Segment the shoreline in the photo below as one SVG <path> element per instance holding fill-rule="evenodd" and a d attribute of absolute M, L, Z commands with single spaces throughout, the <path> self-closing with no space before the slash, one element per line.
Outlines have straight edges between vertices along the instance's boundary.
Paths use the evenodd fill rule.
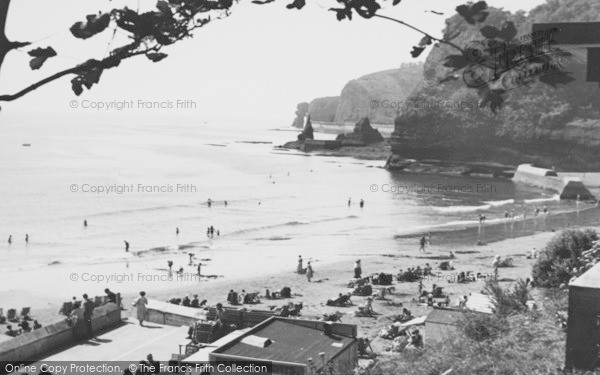
<path fill-rule="evenodd" d="M 359 325 L 359 334 L 374 338 L 380 329 L 391 323 L 391 317 L 401 311 L 402 305 L 412 311 L 414 316 L 425 315 L 428 309 L 413 302 L 417 295 L 418 283 L 398 283 L 394 281 L 395 291 L 383 301 L 375 300 L 374 307 L 379 314 L 374 318 L 355 318 L 352 312 L 364 301 L 366 297 L 352 297 L 355 306 L 347 308 L 331 307 L 324 305 L 328 298 L 334 298 L 340 293 L 350 292 L 346 285 L 353 277 L 353 263 L 357 255 L 348 254 L 348 259 L 328 263 L 314 262 L 315 277 L 311 283 L 307 282 L 306 277 L 295 273 L 295 254 L 291 257 L 288 269 L 230 278 L 223 278 L 192 285 L 183 285 L 166 288 L 143 287 L 148 298 L 163 301 L 175 297 L 180 298 L 186 295 L 198 294 L 200 300 L 206 299 L 211 307 L 220 302 L 225 304 L 227 294 L 231 288 L 237 291 L 257 292 L 263 297 L 266 289 L 273 291 L 288 286 L 292 291 L 293 299 L 271 300 L 262 299 L 259 305 L 242 305 L 249 309 L 268 309 L 272 306 L 281 306 L 291 301 L 304 304 L 302 316 L 317 316 L 338 311 L 344 312 L 343 322 Z M 557 233 L 545 231 L 512 238 L 506 238 L 480 246 L 457 242 L 441 233 L 433 237 L 433 244 L 422 254 L 415 245 L 404 245 L 400 248 L 376 255 L 372 254 L 360 257 L 363 264 L 363 277 L 375 273 L 384 272 L 396 275 L 399 269 L 430 264 L 438 275 L 424 280 L 424 288 L 430 288 L 433 283 L 444 286 L 453 302 L 461 295 L 480 291 L 484 284 L 480 282 L 462 284 L 450 283 L 457 273 L 463 271 L 473 271 L 491 275 L 493 271 L 491 264 L 494 256 L 513 257 L 515 267 L 500 269 L 500 278 L 509 282 L 529 276 L 533 260 L 525 258 L 533 248 L 540 249 Z M 33 293 L 22 293 L 18 291 L 0 292 L 5 307 L 21 308 L 25 299 L 33 303 L 26 304 L 32 307 L 32 317 L 47 325 L 65 318 L 57 314 L 60 305 L 59 301 L 68 301 L 71 296 L 41 297 Z M 136 317 L 130 303 L 139 292 L 123 292 L 124 317 Z M 450 250 L 455 254 L 453 271 L 438 271 L 435 266 L 446 257 Z M 106 285 L 114 292 L 120 292 L 117 287 Z M 390 344 L 381 339 L 379 345 Z M 374 294 L 379 290 L 375 285 Z"/>

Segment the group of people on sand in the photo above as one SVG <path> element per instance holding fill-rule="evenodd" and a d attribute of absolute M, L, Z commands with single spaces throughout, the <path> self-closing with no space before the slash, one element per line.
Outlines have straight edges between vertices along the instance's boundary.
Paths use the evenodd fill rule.
<path fill-rule="evenodd" d="M 198 308 L 204 307 L 206 305 L 207 301 L 206 299 L 199 301 L 198 295 L 194 294 L 191 300 L 187 295 L 182 298 L 171 298 L 168 302 L 172 304 L 179 305 L 187 307 Z"/>
<path fill-rule="evenodd" d="M 363 199 L 360 199 L 359 204 L 360 208 L 363 208 L 365 203 Z M 350 207 L 352 203 L 351 196 L 348 200 L 347 205 L 348 203 L 348 207 Z"/>
<path fill-rule="evenodd" d="M 311 282 L 311 280 L 314 276 L 314 269 L 313 271 L 312 265 L 310 261 L 307 262 L 307 266 L 305 269 L 303 266 L 303 260 L 301 255 L 299 255 L 298 258 L 297 268 L 296 272 L 299 274 L 306 274 L 306 275 L 308 282 Z"/>

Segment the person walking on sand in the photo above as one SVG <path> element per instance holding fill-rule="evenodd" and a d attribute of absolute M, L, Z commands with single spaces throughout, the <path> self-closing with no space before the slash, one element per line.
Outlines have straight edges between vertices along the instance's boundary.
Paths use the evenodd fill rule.
<path fill-rule="evenodd" d="M 169 260 L 167 262 L 169 270 L 169 274 L 173 273 L 172 272 L 173 261 Z"/>
<path fill-rule="evenodd" d="M 12 244 L 12 235 L 9 235 L 8 239 L 8 243 L 9 245 Z"/>
<path fill-rule="evenodd" d="M 176 227 L 176 235 L 179 235 L 179 229 L 180 228 Z"/>
<path fill-rule="evenodd" d="M 189 264 L 190 266 L 193 265 L 194 254 L 192 253 L 188 253 L 189 259 Z"/>
<path fill-rule="evenodd" d="M 83 226 L 86 227 L 88 226 L 88 223 L 86 218 L 83 223 Z"/>
<path fill-rule="evenodd" d="M 198 277 L 199 276 L 201 276 L 201 269 L 202 263 L 199 262 L 197 268 Z"/>
<path fill-rule="evenodd" d="M 426 239 L 425 235 L 423 235 L 420 240 L 420 246 L 419 250 L 425 252 L 426 240 Z"/>
<path fill-rule="evenodd" d="M 129 252 L 129 249 L 130 245 L 128 241 L 124 241 L 125 247 L 125 251 L 128 252 Z"/>
<path fill-rule="evenodd" d="M 210 198 L 207 200 L 207 206 L 210 208 L 212 204 L 212 202 Z"/>
<path fill-rule="evenodd" d="M 310 260 L 307 264 L 307 278 L 308 282 L 310 282 L 314 275 L 314 272 Z"/>
<path fill-rule="evenodd" d="M 355 262 L 354 267 L 354 278 L 359 279 L 361 278 L 362 271 L 361 264 L 361 260 L 359 259 Z"/>
<path fill-rule="evenodd" d="M 348 207 L 352 206 L 351 205 L 351 196 L 348 200 Z"/>
<path fill-rule="evenodd" d="M 25 236 L 25 241 L 27 245 L 29 241 L 29 236 L 27 233 Z"/>
<path fill-rule="evenodd" d="M 146 307 L 148 303 L 148 301 L 146 297 L 145 296 L 146 293 L 143 291 L 140 292 L 140 297 L 136 298 L 132 304 L 133 307 L 136 307 L 137 318 L 139 321 L 140 326 L 143 326 L 143 323 L 145 319 L 147 311 Z"/>
<path fill-rule="evenodd" d="M 361 209 L 362 208 L 364 207 L 364 201 L 365 200 L 361 199 L 359 204 Z"/>
<path fill-rule="evenodd" d="M 298 274 L 302 274 L 303 272 L 303 260 L 301 255 L 298 256 L 297 272 Z"/>

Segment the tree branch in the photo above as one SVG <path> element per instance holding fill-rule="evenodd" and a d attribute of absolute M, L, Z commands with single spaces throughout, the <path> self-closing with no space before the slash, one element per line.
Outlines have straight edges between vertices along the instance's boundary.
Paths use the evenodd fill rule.
<path fill-rule="evenodd" d="M 18 48 L 26 46 L 30 44 L 29 42 L 13 42 L 9 41 L 5 34 L 5 30 L 8 13 L 9 8 L 11 0 L 0 0 L 0 71 L 4 59 L 7 53 L 12 50 Z"/>
<path fill-rule="evenodd" d="M 5 101 L 7 102 L 15 100 L 42 86 L 58 79 L 66 75 L 77 73 L 81 68 L 78 66 L 59 72 L 36 83 L 31 85 L 24 89 L 14 94 L 10 95 L 0 95 L 0 101 Z"/>
<path fill-rule="evenodd" d="M 464 53 L 464 50 L 462 48 L 455 44 L 450 41 L 439 38 L 437 38 L 424 31 L 417 28 L 403 21 L 390 17 L 377 14 L 373 16 L 389 20 L 395 22 L 399 23 L 420 33 L 434 41 L 444 44 L 448 45 L 456 49 L 462 53 Z"/>

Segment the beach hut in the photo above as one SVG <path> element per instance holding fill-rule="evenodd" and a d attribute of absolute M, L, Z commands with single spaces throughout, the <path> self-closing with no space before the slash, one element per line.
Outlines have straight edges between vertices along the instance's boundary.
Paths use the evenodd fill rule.
<path fill-rule="evenodd" d="M 565 363 L 567 368 L 571 368 L 590 369 L 600 364 L 600 262 L 590 269 L 578 278 L 569 284 L 569 300 L 567 328 L 566 355 Z"/>
<path fill-rule="evenodd" d="M 213 351 L 209 355 L 211 363 L 219 371 L 218 364 L 237 363 L 244 363 L 258 366 L 265 365 L 269 367 L 267 372 L 271 374 L 279 374 L 304 375 L 312 365 L 315 371 L 321 370 L 330 363 L 333 367 L 334 373 L 347 373 L 356 367 L 358 361 L 357 346 L 357 327 L 352 325 L 311 320 L 292 319 L 277 317 L 272 317 L 252 328 L 240 336 Z"/>

